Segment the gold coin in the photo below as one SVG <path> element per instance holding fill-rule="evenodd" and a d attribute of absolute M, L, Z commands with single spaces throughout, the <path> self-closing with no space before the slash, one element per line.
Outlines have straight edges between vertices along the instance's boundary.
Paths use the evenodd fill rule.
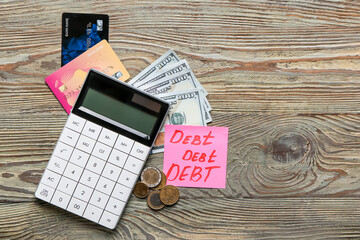
<path fill-rule="evenodd" d="M 163 188 L 166 184 L 167 180 L 166 176 L 161 170 L 161 180 L 160 184 L 156 187 L 153 189 L 159 189 Z"/>
<path fill-rule="evenodd" d="M 144 169 L 141 174 L 141 181 L 148 185 L 151 188 L 155 187 L 160 184 L 161 180 L 161 174 L 160 170 L 154 167 L 148 167 Z"/>
<path fill-rule="evenodd" d="M 141 182 L 137 182 L 135 185 L 134 190 L 133 188 L 133 193 L 136 197 L 141 198 L 146 198 L 144 197 L 148 196 L 149 192 L 149 188 L 146 184 Z"/>
<path fill-rule="evenodd" d="M 160 200 L 159 194 L 160 196 L 160 191 L 158 190 L 153 190 L 149 195 L 147 199 L 147 203 L 150 208 L 154 210 L 159 210 L 165 207 L 164 203 Z"/>
<path fill-rule="evenodd" d="M 180 197 L 180 193 L 177 187 L 176 187 L 172 185 L 165 185 L 160 191 L 160 198 L 161 202 L 162 202 L 166 205 L 172 205 L 176 203 L 178 201 Z"/>

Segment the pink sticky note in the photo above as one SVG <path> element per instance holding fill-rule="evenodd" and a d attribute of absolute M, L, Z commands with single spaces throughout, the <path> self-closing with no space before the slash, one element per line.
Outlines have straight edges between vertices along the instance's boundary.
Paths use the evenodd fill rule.
<path fill-rule="evenodd" d="M 211 127 L 195 126 L 173 125 L 165 125 L 164 163 L 163 167 L 163 171 L 167 177 L 167 184 L 176 186 L 208 188 L 225 188 L 226 184 L 227 147 L 228 143 L 228 128 L 224 127 Z"/>

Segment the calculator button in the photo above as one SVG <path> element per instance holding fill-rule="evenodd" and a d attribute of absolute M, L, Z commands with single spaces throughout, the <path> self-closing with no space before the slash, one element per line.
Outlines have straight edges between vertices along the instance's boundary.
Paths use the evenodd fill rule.
<path fill-rule="evenodd" d="M 109 196 L 105 194 L 95 190 L 93 194 L 90 199 L 89 203 L 90 203 L 98 207 L 103 208 L 107 202 L 109 197 Z"/>
<path fill-rule="evenodd" d="M 71 154 L 73 150 L 74 149 L 70 146 L 61 142 L 57 142 L 57 144 L 54 150 L 53 155 L 54 155 L 65 160 L 69 160 Z"/>
<path fill-rule="evenodd" d="M 102 160 L 93 156 L 90 156 L 90 158 L 86 166 L 86 170 L 87 169 L 96 173 L 100 175 L 104 167 L 105 163 L 106 162 Z"/>
<path fill-rule="evenodd" d="M 99 224 L 100 224 L 108 228 L 113 229 L 115 228 L 117 223 L 120 217 L 106 211 L 104 211 L 99 222 Z"/>
<path fill-rule="evenodd" d="M 52 188 L 41 183 L 39 183 L 38 187 L 35 193 L 35 195 L 36 197 L 45 201 L 50 202 L 50 201 L 55 190 Z"/>
<path fill-rule="evenodd" d="M 126 153 L 129 153 L 134 143 L 134 140 L 132 140 L 124 136 L 120 135 L 119 135 L 114 147 L 117 149 L 122 151 Z"/>
<path fill-rule="evenodd" d="M 115 184 L 115 182 L 101 176 L 97 184 L 96 189 L 97 190 L 110 196 L 113 189 Z"/>
<path fill-rule="evenodd" d="M 118 181 L 120 184 L 130 187 L 128 188 L 132 188 L 133 186 L 133 185 L 138 177 L 138 175 L 136 174 L 134 174 L 124 169 L 121 173 L 119 178 Z"/>
<path fill-rule="evenodd" d="M 86 153 L 75 148 L 71 156 L 69 161 L 72 163 L 81 167 L 85 167 L 86 164 L 88 160 L 89 156 L 90 155 Z"/>
<path fill-rule="evenodd" d="M 73 196 L 81 200 L 88 202 L 90 198 L 93 191 L 93 188 L 91 188 L 80 183 L 79 183 L 76 188 Z"/>
<path fill-rule="evenodd" d="M 68 163 L 68 164 L 65 170 L 63 175 L 73 180 L 78 181 L 80 177 L 83 170 L 84 169 L 71 163 Z"/>
<path fill-rule="evenodd" d="M 56 188 L 59 181 L 61 177 L 62 176 L 58 174 L 51 171 L 47 169 L 44 173 L 41 180 L 42 183 L 47 185 L 53 188 Z"/>
<path fill-rule="evenodd" d="M 131 155 L 141 160 L 145 161 L 148 155 L 150 148 L 150 147 L 144 145 L 137 142 L 135 142 L 130 154 Z"/>
<path fill-rule="evenodd" d="M 55 172 L 59 174 L 62 174 L 67 164 L 67 161 L 61 159 L 53 155 L 49 161 L 47 168 L 48 169 L 53 170 L 51 171 Z"/>
<path fill-rule="evenodd" d="M 76 148 L 81 150 L 87 153 L 91 153 L 92 150 L 95 144 L 95 140 L 89 138 L 83 135 L 81 135 L 78 142 L 77 143 Z"/>
<path fill-rule="evenodd" d="M 83 213 L 85 209 L 86 205 L 86 203 L 80 200 L 73 197 L 70 202 L 67 208 L 67 210 L 71 212 L 80 216 L 82 216 Z"/>
<path fill-rule="evenodd" d="M 102 127 L 101 127 L 93 122 L 87 121 L 82 131 L 82 135 L 83 134 L 91 138 L 96 140 L 98 137 L 100 133 Z"/>
<path fill-rule="evenodd" d="M 105 167 L 102 173 L 102 177 L 103 176 L 114 181 L 118 181 L 117 180 L 120 174 L 122 169 L 110 163 L 106 163 Z"/>
<path fill-rule="evenodd" d="M 108 158 L 111 151 L 111 148 L 108 146 L 99 142 L 97 142 L 92 153 L 93 155 L 102 159 L 106 161 Z"/>
<path fill-rule="evenodd" d="M 124 165 L 127 159 L 128 155 L 125 153 L 115 149 L 113 149 L 108 160 L 108 162 L 109 162 L 117 166 L 122 168 Z"/>
<path fill-rule="evenodd" d="M 66 209 L 67 206 L 70 200 L 71 196 L 66 194 L 59 191 L 56 191 L 53 197 L 52 198 L 51 203 L 61 208 Z"/>
<path fill-rule="evenodd" d="M 63 130 L 61 135 L 59 139 L 60 141 L 69 145 L 73 147 L 75 147 L 75 146 L 80 134 L 70 129 L 65 127 Z"/>
<path fill-rule="evenodd" d="M 80 182 L 89 187 L 94 188 L 99 178 L 99 175 L 88 170 L 84 170 L 84 171 L 80 179 Z"/>
<path fill-rule="evenodd" d="M 125 202 L 127 201 L 129 196 L 131 192 L 131 188 L 124 186 L 118 183 L 116 184 L 111 196 L 116 198 Z"/>
<path fill-rule="evenodd" d="M 80 133 L 81 132 L 86 121 L 86 120 L 74 114 L 70 114 L 67 121 L 65 126 L 75 131 Z"/>
<path fill-rule="evenodd" d="M 97 223 L 98 222 L 103 211 L 103 209 L 101 209 L 90 204 L 88 204 L 84 213 L 83 216 L 84 217 L 92 221 Z"/>
<path fill-rule="evenodd" d="M 129 156 L 124 167 L 124 169 L 128 170 L 136 174 L 138 174 L 141 170 L 145 162 L 131 156 Z"/>
<path fill-rule="evenodd" d="M 125 206 L 125 202 L 123 202 L 114 198 L 110 197 L 110 198 L 106 206 L 105 210 L 106 210 L 116 215 L 120 216 Z"/>
<path fill-rule="evenodd" d="M 74 181 L 68 178 L 63 176 L 60 181 L 57 189 L 69 195 L 73 195 L 72 194 L 75 188 L 77 183 Z"/>
<path fill-rule="evenodd" d="M 118 134 L 108 129 L 104 128 L 103 128 L 98 139 L 98 141 L 99 141 L 112 147 L 113 147 L 116 140 Z"/>

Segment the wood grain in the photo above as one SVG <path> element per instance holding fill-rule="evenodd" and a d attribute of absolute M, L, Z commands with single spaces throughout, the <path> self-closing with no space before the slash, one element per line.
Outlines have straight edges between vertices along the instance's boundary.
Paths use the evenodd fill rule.
<path fill-rule="evenodd" d="M 0 234 L 7 239 L 42 239 L 46 236 L 53 239 L 179 239 L 227 239 L 320 239 L 359 238 L 358 211 L 354 211 L 349 207 L 360 203 L 358 198 L 348 198 L 341 201 L 330 199 L 303 199 L 291 198 L 278 201 L 267 199 L 239 199 L 223 198 L 201 199 L 188 199 L 182 200 L 174 206 L 165 208 L 158 212 L 150 210 L 144 201 L 135 201 L 134 197 L 129 203 L 121 221 L 116 229 L 112 231 L 45 203 L 38 201 L 30 203 L 17 203 L 5 205 L 0 205 L 4 212 L 0 218 L 0 226 L 7 226 L 0 229 Z"/>
<path fill-rule="evenodd" d="M 357 1 L 344 0 L 270 1 L 257 0 L 251 1 L 157 1 L 153 0 L 135 1 L 13 1 L 1 1 L 0 8 L 0 134 L 0 239 L 249 239 L 319 239 L 360 238 L 360 231 L 358 222 L 360 186 L 360 5 Z M 181 199 L 176 206 L 157 212 L 151 211 L 143 200 L 132 197 L 124 215 L 115 231 L 108 230 L 35 199 L 33 194 L 65 122 L 67 115 L 44 82 L 44 78 L 60 67 L 61 12 L 89 12 L 110 14 L 110 44 L 133 77 L 170 48 L 188 61 L 198 79 L 209 93 L 208 98 L 212 108 L 213 122 L 209 125 L 230 127 L 227 175 L 226 189 L 205 189 L 181 188 Z M 162 168 L 163 154 L 157 154 L 150 157 L 147 165 Z"/>

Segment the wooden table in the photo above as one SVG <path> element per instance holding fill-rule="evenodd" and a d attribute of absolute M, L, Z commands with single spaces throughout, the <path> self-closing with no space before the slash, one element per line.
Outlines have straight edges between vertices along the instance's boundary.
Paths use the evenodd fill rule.
<path fill-rule="evenodd" d="M 1 1 L 0 10 L 0 227 L 0 239 L 239 239 L 299 239 L 360 238 L 360 4 L 356 1 L 275 1 L 75 1 L 14 1 Z M 176 206 L 157 212 L 150 210 L 144 200 L 132 197 L 117 229 L 111 231 L 34 198 L 34 192 L 67 118 L 67 114 L 44 82 L 44 78 L 58 69 L 60 65 L 61 12 L 89 12 L 110 14 L 110 44 L 133 77 L 169 49 L 175 50 L 181 58 L 187 59 L 199 80 L 209 92 L 208 98 L 212 106 L 213 122 L 208 125 L 229 127 L 227 182 L 226 189 L 205 189 L 181 188 L 181 200 Z M 146 165 L 162 168 L 163 154 L 157 154 L 150 157 Z"/>

